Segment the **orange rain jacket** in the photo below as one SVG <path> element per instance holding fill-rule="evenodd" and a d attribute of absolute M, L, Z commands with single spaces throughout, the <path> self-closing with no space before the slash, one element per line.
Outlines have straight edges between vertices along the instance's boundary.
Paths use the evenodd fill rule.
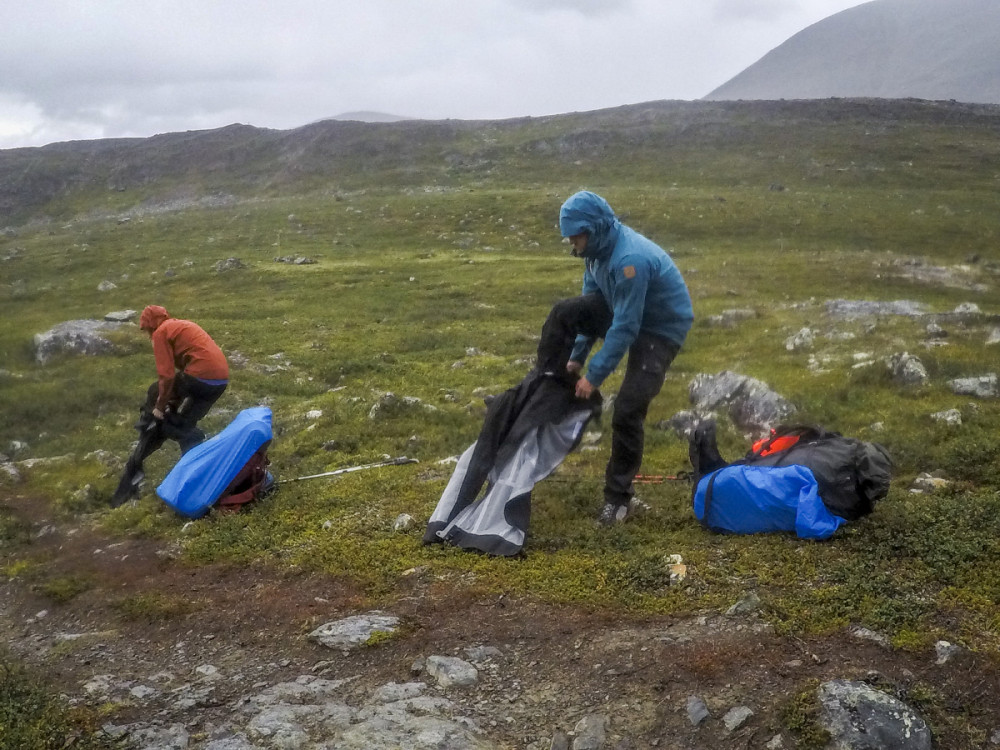
<path fill-rule="evenodd" d="M 171 396 L 176 375 L 178 371 L 199 379 L 209 381 L 228 381 L 229 367 L 223 352 L 209 335 L 199 326 L 191 321 L 171 318 L 163 306 L 152 305 L 145 308 L 140 318 L 140 326 L 143 330 L 150 331 L 159 383 L 159 393 L 155 408 L 163 412 Z"/>

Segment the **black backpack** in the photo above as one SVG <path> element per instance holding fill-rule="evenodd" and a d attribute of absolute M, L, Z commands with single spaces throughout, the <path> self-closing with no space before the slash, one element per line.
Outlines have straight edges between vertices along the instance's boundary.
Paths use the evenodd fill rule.
<path fill-rule="evenodd" d="M 893 464 L 887 450 L 880 444 L 846 437 L 815 425 L 782 425 L 773 430 L 770 438 L 758 442 L 740 463 L 758 466 L 778 466 L 801 465 L 810 469 L 816 479 L 821 500 L 832 513 L 849 521 L 855 520 L 871 513 L 876 503 L 888 494 Z"/>

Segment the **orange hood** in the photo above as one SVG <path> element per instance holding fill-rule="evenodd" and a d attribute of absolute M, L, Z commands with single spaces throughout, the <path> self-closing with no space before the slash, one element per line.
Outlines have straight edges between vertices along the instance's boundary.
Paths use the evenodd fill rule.
<path fill-rule="evenodd" d="M 150 305 L 145 308 L 140 317 L 140 328 L 143 330 L 154 331 L 166 320 L 170 317 L 165 308 L 157 305 Z"/>

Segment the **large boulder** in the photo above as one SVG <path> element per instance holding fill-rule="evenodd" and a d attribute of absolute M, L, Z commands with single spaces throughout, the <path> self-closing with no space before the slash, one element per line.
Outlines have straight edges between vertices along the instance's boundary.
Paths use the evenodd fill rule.
<path fill-rule="evenodd" d="M 788 419 L 797 410 L 790 402 L 770 388 L 766 383 L 750 377 L 729 371 L 723 371 L 715 375 L 698 374 L 689 385 L 689 397 L 697 412 L 726 411 L 733 422 L 741 429 L 756 433 L 765 433 L 773 427 Z"/>
<path fill-rule="evenodd" d="M 126 324 L 111 321 L 86 319 L 66 321 L 57 325 L 48 331 L 34 335 L 34 346 L 36 362 L 43 365 L 48 363 L 53 357 L 61 353 L 92 356 L 114 353 L 115 344 L 104 335 L 119 330 Z"/>
<path fill-rule="evenodd" d="M 933 742 L 930 730 L 923 719 L 911 708 L 897 699 L 862 682 L 854 682 L 843 680 L 834 680 L 819 686 L 819 699 L 822 709 L 824 726 L 830 733 L 835 747 L 841 750 L 869 750 L 874 747 L 883 750 L 931 750 Z"/>

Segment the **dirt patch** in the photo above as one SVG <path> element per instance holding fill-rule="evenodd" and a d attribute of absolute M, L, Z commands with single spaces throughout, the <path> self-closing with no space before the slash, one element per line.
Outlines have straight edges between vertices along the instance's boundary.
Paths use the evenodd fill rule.
<path fill-rule="evenodd" d="M 939 748 L 972 748 L 968 727 L 976 727 L 983 743 L 1000 724 L 998 665 L 965 651 L 940 666 L 932 654 L 908 654 L 842 633 L 832 637 L 802 639 L 778 636 L 760 619 L 728 618 L 715 612 L 692 618 L 627 618 L 618 614 L 497 596 L 476 596 L 417 573 L 403 579 L 396 601 L 382 608 L 404 619 L 403 636 L 347 654 L 309 642 L 305 635 L 319 624 L 368 610 L 371 606 L 349 580 L 264 567 L 188 566 L 159 542 L 143 538 L 108 539 L 85 524 L 52 521 L 44 501 L 8 496 L 3 504 L 31 529 L 32 543 L 14 549 L 0 548 L 3 566 L 27 559 L 26 573 L 1 583 L 0 633 L 18 658 L 43 668 L 53 687 L 74 700 L 93 701 L 85 686 L 98 675 L 113 675 L 117 681 L 158 687 L 164 700 L 122 701 L 109 709 L 108 721 L 119 724 L 148 720 L 183 723 L 193 737 L 207 736 L 252 689 L 309 674 L 333 678 L 354 677 L 350 689 L 360 697 L 382 684 L 429 678 L 414 671 L 414 662 L 433 654 L 464 656 L 466 648 L 483 645 L 499 649 L 474 688 L 449 690 L 446 694 L 500 746 L 521 748 L 571 730 L 579 719 L 595 712 L 611 719 L 607 747 L 712 748 L 761 748 L 778 733 L 791 748 L 794 738 L 782 724 L 783 708 L 810 686 L 829 679 L 866 679 L 916 703 L 933 693 L 928 709 Z M 170 700 L 171 691 L 191 682 L 206 664 L 227 676 L 203 704 L 185 709 Z M 743 728 L 728 734 L 720 717 L 734 706 L 748 706 L 755 714 Z M 698 727 L 691 726 L 685 705 L 691 695 L 702 697 L 713 716 Z M 49 588 L 57 580 L 79 580 L 82 591 L 60 603 Z M 944 711 L 963 715 L 961 724 L 949 724 Z"/>

